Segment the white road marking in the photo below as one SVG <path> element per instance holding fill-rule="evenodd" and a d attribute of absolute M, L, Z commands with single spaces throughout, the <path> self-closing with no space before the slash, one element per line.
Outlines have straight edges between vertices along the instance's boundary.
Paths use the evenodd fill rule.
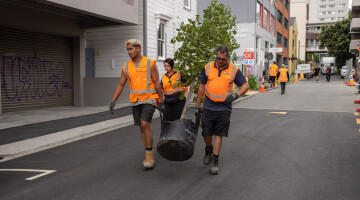
<path fill-rule="evenodd" d="M 31 177 L 24 179 L 27 180 L 33 180 L 41 177 L 52 173 L 56 171 L 57 170 L 44 170 L 28 169 L 0 169 L 0 171 L 14 171 L 29 172 L 41 172 L 41 174 Z"/>

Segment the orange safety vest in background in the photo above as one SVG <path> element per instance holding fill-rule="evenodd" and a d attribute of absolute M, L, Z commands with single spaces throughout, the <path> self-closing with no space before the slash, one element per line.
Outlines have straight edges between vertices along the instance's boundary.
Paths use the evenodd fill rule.
<path fill-rule="evenodd" d="M 278 68 L 278 66 L 274 64 L 270 66 L 269 73 L 270 76 L 276 76 Z"/>
<path fill-rule="evenodd" d="M 288 70 L 283 68 L 282 67 L 279 71 L 280 75 L 279 73 L 279 78 L 277 79 L 281 82 L 287 82 L 288 80 L 287 74 Z"/>
<path fill-rule="evenodd" d="M 237 72 L 238 67 L 235 66 L 231 63 L 229 63 L 229 67 L 228 68 L 221 71 L 221 74 L 219 78 L 218 74 L 219 76 L 219 69 L 214 66 L 214 62 L 212 62 L 205 66 L 205 73 L 208 79 L 207 83 L 205 87 L 205 94 L 206 94 L 208 98 L 215 102 L 221 102 L 225 101 L 226 97 L 232 93 L 235 76 Z"/>
<path fill-rule="evenodd" d="M 129 83 L 130 95 L 130 102 L 142 101 L 146 99 L 159 99 L 158 95 L 156 92 L 154 84 L 151 78 L 151 69 L 154 65 L 155 61 L 144 56 L 141 60 L 137 70 L 133 61 L 130 58 L 130 61 L 126 63 L 123 67 L 123 71 L 126 75 Z"/>
<path fill-rule="evenodd" d="M 175 93 L 182 92 L 183 90 L 183 85 L 181 84 L 179 84 L 177 88 L 173 88 L 173 85 L 180 81 L 181 77 L 180 72 L 175 72 L 170 78 L 165 74 L 163 75 L 162 80 L 163 88 L 165 96 L 166 95 L 170 95 Z"/>

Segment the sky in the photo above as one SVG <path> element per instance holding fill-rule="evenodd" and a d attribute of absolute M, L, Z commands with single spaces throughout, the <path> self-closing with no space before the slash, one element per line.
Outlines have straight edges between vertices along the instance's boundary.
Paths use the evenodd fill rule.
<path fill-rule="evenodd" d="M 351 8 L 352 2 L 352 0 L 349 0 L 349 8 Z"/>

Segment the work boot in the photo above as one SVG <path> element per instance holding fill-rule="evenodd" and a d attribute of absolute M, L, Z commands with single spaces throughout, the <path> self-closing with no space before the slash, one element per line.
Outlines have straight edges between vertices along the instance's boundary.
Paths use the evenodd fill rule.
<path fill-rule="evenodd" d="M 217 175 L 219 171 L 218 163 L 218 159 L 216 159 L 212 158 L 210 164 L 210 174 L 215 175 Z"/>
<path fill-rule="evenodd" d="M 203 160 L 203 164 L 205 165 L 209 165 L 209 164 L 211 160 L 213 151 L 213 147 L 212 145 L 209 147 L 205 147 L 205 154 Z"/>
<path fill-rule="evenodd" d="M 154 156 L 154 152 L 153 150 L 151 151 L 145 151 L 145 160 L 143 162 L 143 167 L 146 169 L 151 169 L 153 168 L 155 163 Z"/>

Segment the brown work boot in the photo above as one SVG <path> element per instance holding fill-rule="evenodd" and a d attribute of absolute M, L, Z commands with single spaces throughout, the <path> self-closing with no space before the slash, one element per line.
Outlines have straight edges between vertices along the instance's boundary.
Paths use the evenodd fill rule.
<path fill-rule="evenodd" d="M 153 150 L 151 151 L 145 151 L 145 160 L 143 162 L 143 167 L 146 169 L 151 169 L 153 168 L 155 164 L 154 156 L 154 152 Z"/>

